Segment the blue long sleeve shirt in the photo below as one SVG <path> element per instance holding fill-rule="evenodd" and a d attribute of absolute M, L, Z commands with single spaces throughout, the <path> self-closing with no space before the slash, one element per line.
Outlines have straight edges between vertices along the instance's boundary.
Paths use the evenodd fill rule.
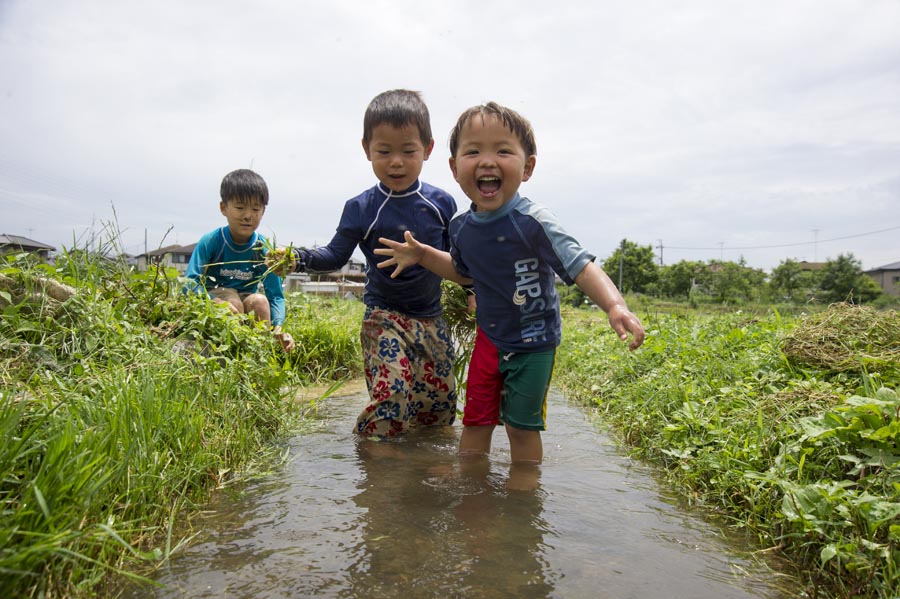
<path fill-rule="evenodd" d="M 327 246 L 310 250 L 298 249 L 299 269 L 316 272 L 330 272 L 339 269 L 348 262 L 356 247 L 360 248 L 366 259 L 366 277 L 364 303 L 368 306 L 384 308 L 417 318 L 431 318 L 442 314 L 440 277 L 417 265 L 406 269 L 395 279 L 391 278 L 392 268 L 380 269 L 376 265 L 388 258 L 374 254 L 375 248 L 384 247 L 378 240 L 382 237 L 403 242 L 405 231 L 410 231 L 418 241 L 446 251 L 449 247 L 449 223 L 458 208 L 452 196 L 441 189 L 417 180 L 409 189 L 396 193 L 380 183 L 346 202 L 335 234 Z"/>
<path fill-rule="evenodd" d="M 261 281 L 270 307 L 271 325 L 280 326 L 285 318 L 285 304 L 281 278 L 273 273 L 266 274 L 267 268 L 264 259 L 266 252 L 263 242 L 265 238 L 255 232 L 247 244 L 238 244 L 233 241 L 227 225 L 205 234 L 198 242 L 192 254 L 185 274 L 189 280 L 185 290 L 206 294 L 207 289 L 225 287 L 234 289 L 239 293 L 256 293 Z"/>

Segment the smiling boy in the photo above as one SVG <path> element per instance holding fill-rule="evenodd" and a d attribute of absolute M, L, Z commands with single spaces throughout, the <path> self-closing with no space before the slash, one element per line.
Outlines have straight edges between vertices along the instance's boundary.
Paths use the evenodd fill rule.
<path fill-rule="evenodd" d="M 378 265 L 382 268 L 396 266 L 391 276 L 398 276 L 412 265 L 423 266 L 441 276 L 462 283 L 473 281 L 477 299 L 477 336 L 469 368 L 460 455 L 483 455 L 489 453 L 494 426 L 504 423 L 509 440 L 513 464 L 539 464 L 543 457 L 540 431 L 546 429 L 546 398 L 551 378 L 556 349 L 561 339 L 561 322 L 555 274 L 568 284 L 577 284 L 607 315 L 611 326 L 622 341 L 633 335 L 629 348 L 633 350 L 642 344 L 645 332 L 638 318 L 630 312 L 614 284 L 573 237 L 567 234 L 551 212 L 517 193 L 521 184 L 532 177 L 536 162 L 536 143 L 530 122 L 516 112 L 492 102 L 468 109 L 459 118 L 450 137 L 450 167 L 454 177 L 472 203 L 470 209 L 452 220 L 450 252 L 428 246 L 407 232 L 403 243 L 388 239 L 376 253 L 391 257 Z"/>

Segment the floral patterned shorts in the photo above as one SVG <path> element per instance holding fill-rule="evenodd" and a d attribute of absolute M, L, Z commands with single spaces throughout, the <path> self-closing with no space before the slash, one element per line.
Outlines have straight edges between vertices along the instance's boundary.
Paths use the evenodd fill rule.
<path fill-rule="evenodd" d="M 420 425 L 437 426 L 453 424 L 456 416 L 456 394 L 454 372 L 455 354 L 446 322 L 443 317 L 425 319 L 413 318 L 384 309 L 367 307 L 360 332 L 366 379 L 370 401 L 358 418 L 355 432 L 364 435 L 391 437 L 406 433 L 410 427 Z"/>

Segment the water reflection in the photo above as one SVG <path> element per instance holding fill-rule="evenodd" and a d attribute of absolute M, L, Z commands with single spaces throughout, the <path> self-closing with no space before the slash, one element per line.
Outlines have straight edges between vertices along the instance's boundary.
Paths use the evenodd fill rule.
<path fill-rule="evenodd" d="M 362 519 L 364 547 L 349 568 L 350 588 L 340 596 L 355 597 L 547 597 L 552 590 L 543 553 L 543 538 L 548 525 L 541 517 L 543 492 L 539 487 L 526 491 L 511 491 L 508 486 L 509 474 L 494 470 L 487 459 L 470 460 L 461 465 L 455 455 L 457 440 L 455 432 L 424 433 L 409 437 L 400 442 L 361 442 L 356 446 L 363 475 L 357 486 L 359 491 L 353 498 L 354 504 L 366 510 Z"/>

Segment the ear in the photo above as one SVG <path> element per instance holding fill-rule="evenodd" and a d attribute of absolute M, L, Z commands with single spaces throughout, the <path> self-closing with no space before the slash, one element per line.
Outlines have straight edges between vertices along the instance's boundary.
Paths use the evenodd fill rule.
<path fill-rule="evenodd" d="M 220 201 L 220 211 L 223 216 L 227 216 L 226 213 L 226 204 L 224 201 Z"/>
<path fill-rule="evenodd" d="M 449 159 L 449 164 L 454 180 L 458 181 L 457 174 L 457 169 L 455 161 L 455 159 L 452 155 Z"/>
<path fill-rule="evenodd" d="M 536 155 L 531 155 L 526 159 L 522 182 L 528 181 L 531 177 L 533 173 L 536 163 Z"/>
<path fill-rule="evenodd" d="M 434 140 L 433 137 L 424 149 L 424 160 L 428 160 L 433 150 L 434 144 Z"/>
<path fill-rule="evenodd" d="M 371 162 L 371 158 L 369 148 L 365 140 L 366 139 L 361 139 L 361 144 L 367 159 Z"/>

